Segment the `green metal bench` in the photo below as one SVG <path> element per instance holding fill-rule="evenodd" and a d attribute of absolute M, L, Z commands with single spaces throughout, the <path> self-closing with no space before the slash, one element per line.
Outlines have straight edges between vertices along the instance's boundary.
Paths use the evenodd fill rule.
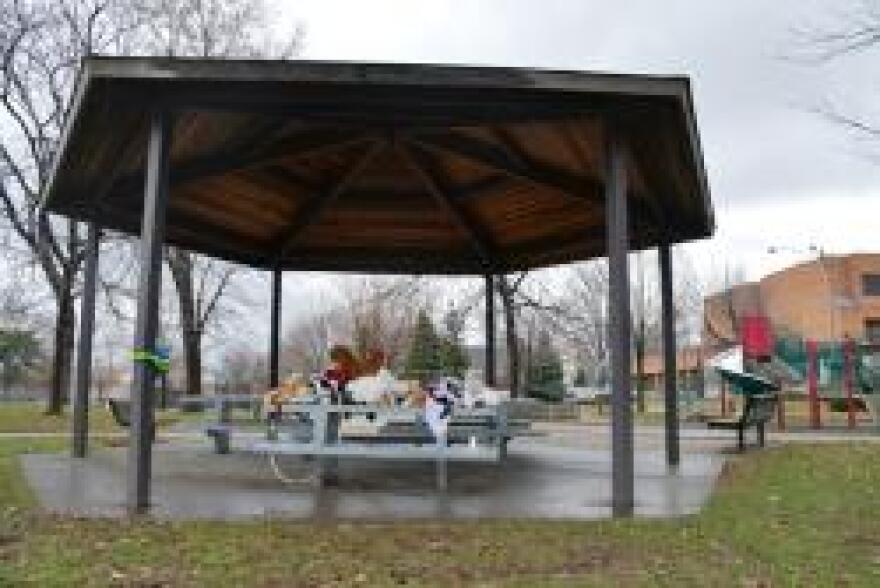
<path fill-rule="evenodd" d="M 758 446 L 765 447 L 765 426 L 773 417 L 776 411 L 777 394 L 746 394 L 742 413 L 738 418 L 730 419 L 716 419 L 710 420 L 706 423 L 710 429 L 717 429 L 736 430 L 738 435 L 738 449 L 741 451 L 745 449 L 745 431 L 750 427 L 755 427 L 757 431 Z"/>

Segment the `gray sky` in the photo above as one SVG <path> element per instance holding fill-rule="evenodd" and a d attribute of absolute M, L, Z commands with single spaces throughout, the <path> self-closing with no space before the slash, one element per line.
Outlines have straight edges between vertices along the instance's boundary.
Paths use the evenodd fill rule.
<path fill-rule="evenodd" d="M 305 58 L 460 63 L 637 72 L 686 74 L 692 77 L 719 230 L 713 241 L 687 247 L 699 268 L 724 262 L 745 265 L 751 277 L 795 260 L 797 255 L 767 255 L 769 245 L 806 249 L 812 242 L 831 252 L 880 249 L 876 220 L 880 207 L 880 163 L 865 156 L 871 149 L 810 111 L 827 100 L 847 110 L 861 113 L 880 90 L 869 66 L 879 52 L 845 58 L 826 65 L 806 65 L 791 61 L 801 50 L 803 37 L 793 31 L 832 25 L 858 0 L 743 0 L 722 2 L 699 0 L 630 0 L 613 3 L 595 0 L 439 0 L 418 2 L 410 0 L 276 0 L 282 22 L 298 19 L 306 26 Z"/>

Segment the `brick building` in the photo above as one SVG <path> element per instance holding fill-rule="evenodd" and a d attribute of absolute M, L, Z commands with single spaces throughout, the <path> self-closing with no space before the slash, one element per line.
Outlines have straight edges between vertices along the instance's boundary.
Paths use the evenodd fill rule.
<path fill-rule="evenodd" d="M 776 332 L 819 341 L 836 341 L 848 337 L 861 341 L 880 343 L 880 254 L 859 254 L 846 255 L 822 255 L 818 259 L 798 264 L 767 276 L 756 282 L 742 284 L 706 298 L 704 302 L 704 344 L 710 352 L 735 344 L 739 339 L 739 323 L 744 316 L 755 315 L 768 317 Z"/>

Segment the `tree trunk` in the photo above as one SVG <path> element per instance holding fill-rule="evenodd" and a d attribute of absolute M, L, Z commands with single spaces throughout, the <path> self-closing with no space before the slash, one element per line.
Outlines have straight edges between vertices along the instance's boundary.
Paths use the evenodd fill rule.
<path fill-rule="evenodd" d="M 10 388 L 10 384 L 9 363 L 7 359 L 4 359 L 2 362 L 3 373 L 2 374 L 2 389 L 0 392 L 5 399 L 8 393 Z"/>
<path fill-rule="evenodd" d="M 166 257 L 175 285 L 178 298 L 180 319 L 182 331 L 186 383 L 186 393 L 190 395 L 201 395 L 202 391 L 201 340 L 202 333 L 199 327 L 193 285 L 192 256 L 187 252 L 174 248 L 167 248 Z"/>
<path fill-rule="evenodd" d="M 645 394 L 645 371 L 644 367 L 645 353 L 645 325 L 644 320 L 640 318 L 638 326 L 635 344 L 636 374 L 636 404 L 638 413 L 642 414 L 646 411 Z"/>
<path fill-rule="evenodd" d="M 184 330 L 184 354 L 185 364 L 186 386 L 187 394 L 194 395 L 202 395 L 202 384 L 201 337 L 201 333 L 194 330 Z"/>
<path fill-rule="evenodd" d="M 502 275 L 498 281 L 505 321 L 506 339 L 508 358 L 508 364 L 509 382 L 511 397 L 515 398 L 519 396 L 520 390 L 520 360 L 516 329 L 515 311 L 513 301 L 513 294 L 510 290 L 507 277 Z"/>
<path fill-rule="evenodd" d="M 48 401 L 47 414 L 61 414 L 69 393 L 70 380 L 71 376 L 75 326 L 75 319 L 74 304 L 72 292 L 72 280 L 65 280 L 64 288 L 58 295 L 55 334 L 51 389 Z"/>
<path fill-rule="evenodd" d="M 526 334 L 524 360 L 520 360 L 523 365 L 523 371 L 521 380 L 524 384 L 524 391 L 527 396 L 531 393 L 535 393 L 535 388 L 540 386 L 540 383 L 536 382 L 537 378 L 533 344 L 534 323 L 532 319 L 526 328 Z"/>

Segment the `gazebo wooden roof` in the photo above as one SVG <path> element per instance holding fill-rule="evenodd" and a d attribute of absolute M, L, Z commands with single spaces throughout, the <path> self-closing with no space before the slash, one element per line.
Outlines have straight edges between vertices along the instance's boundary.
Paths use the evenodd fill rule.
<path fill-rule="evenodd" d="M 159 108 L 174 111 L 166 242 L 222 258 L 264 268 L 387 272 L 487 274 L 587 259 L 606 254 L 604 140 L 610 125 L 626 139 L 630 246 L 640 248 L 705 237 L 713 233 L 714 223 L 688 79 L 684 78 L 498 68 L 293 61 L 174 60 L 161 58 L 91 58 L 85 62 L 52 178 L 43 197 L 46 209 L 131 234 L 140 233 L 144 186 L 144 163 L 151 112 Z"/>

